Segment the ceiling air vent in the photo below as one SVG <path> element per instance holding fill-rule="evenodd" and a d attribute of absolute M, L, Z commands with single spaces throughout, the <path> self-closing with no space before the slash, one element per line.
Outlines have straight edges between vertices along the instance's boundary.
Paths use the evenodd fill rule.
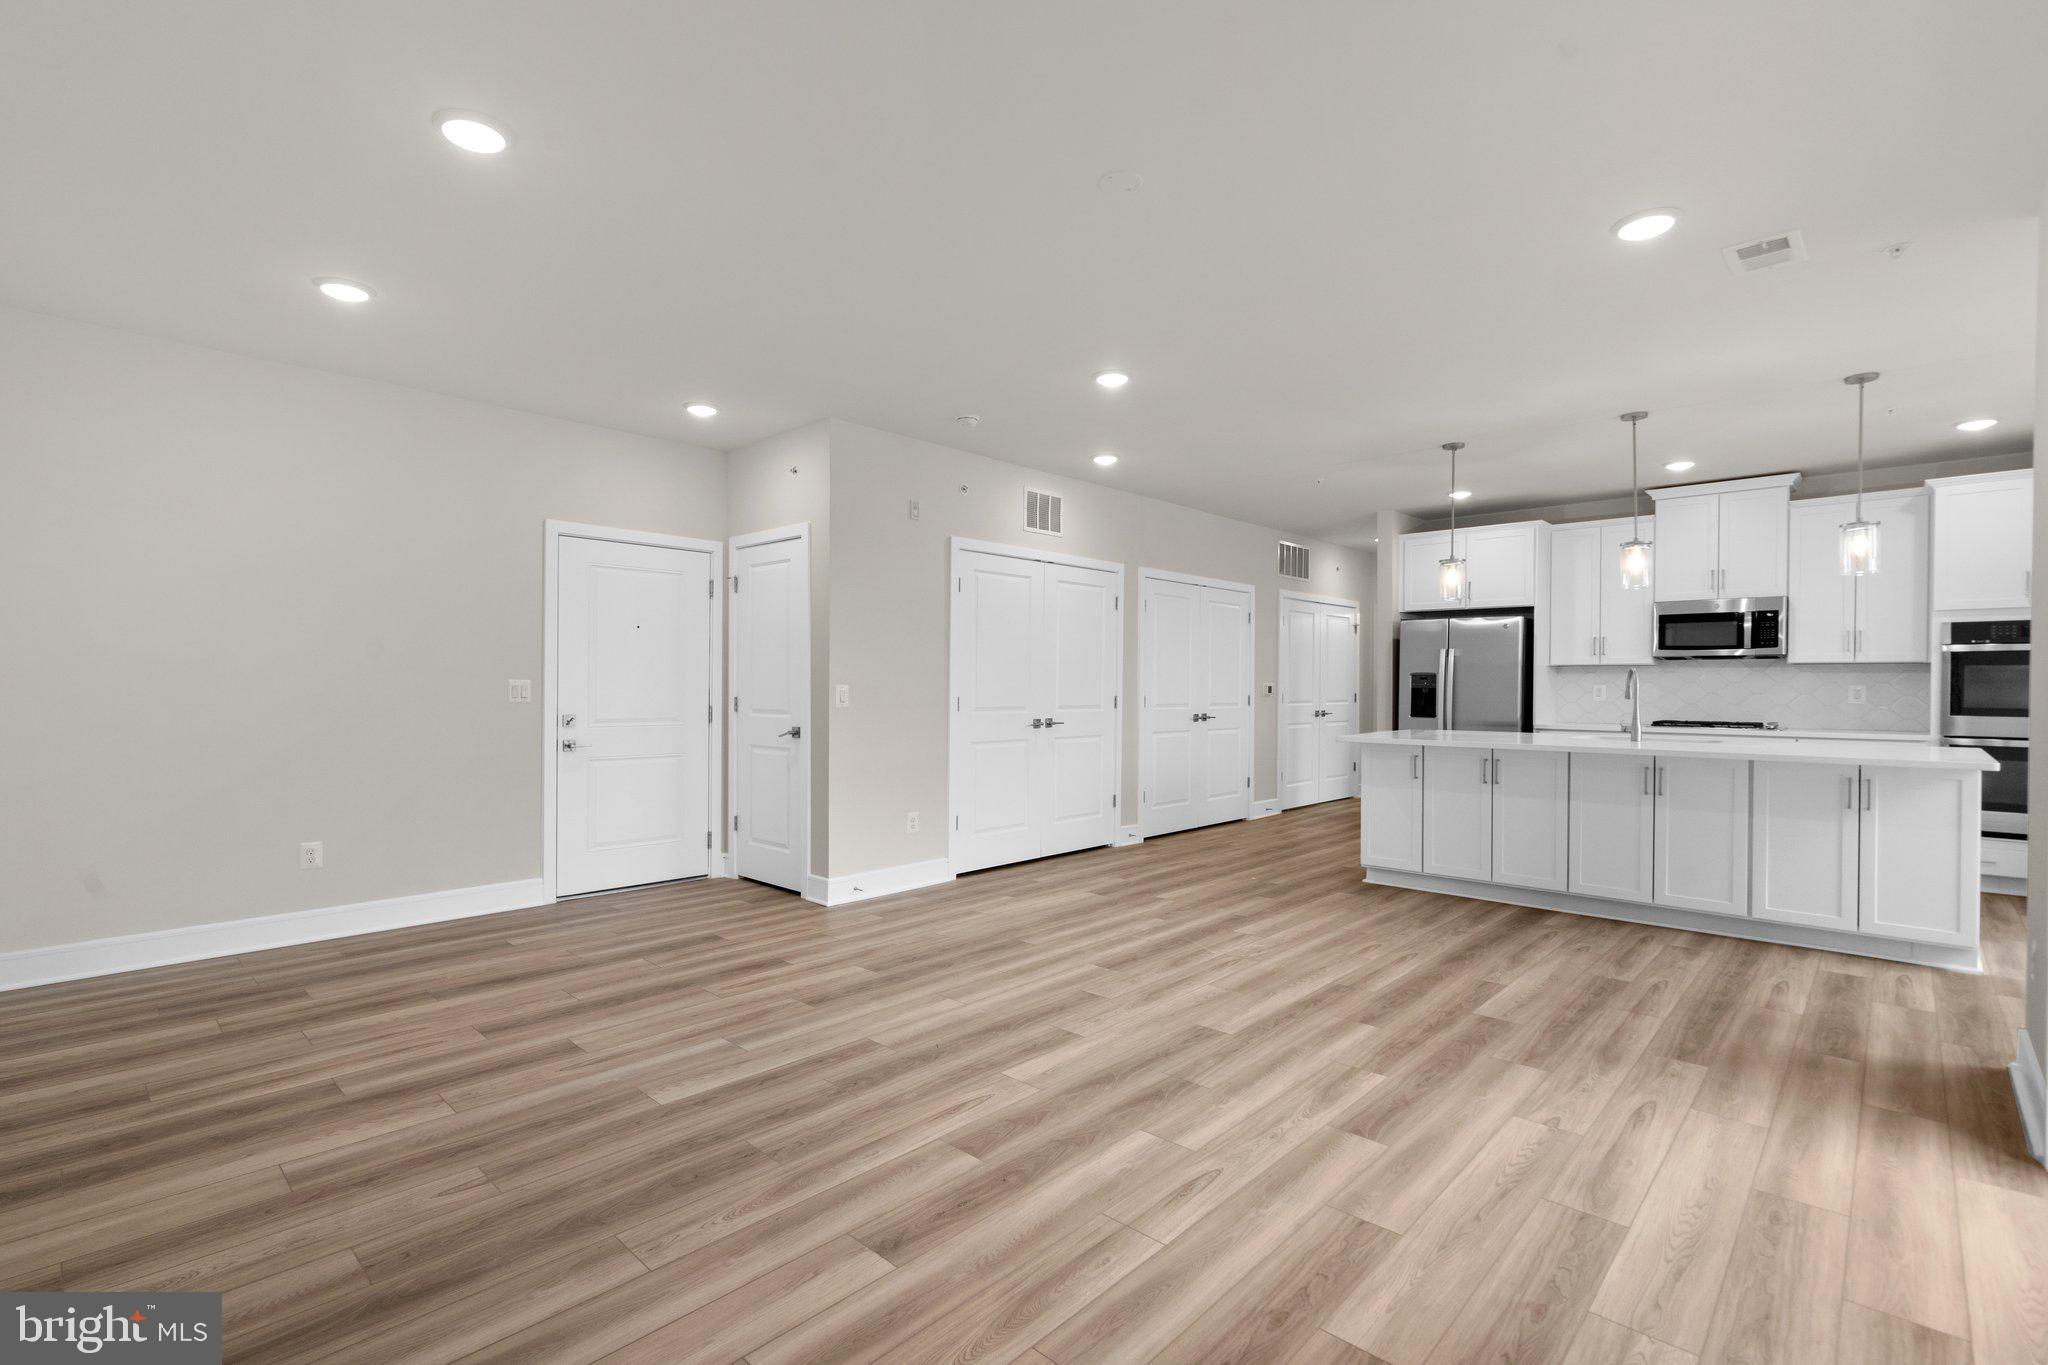
<path fill-rule="evenodd" d="M 1025 530 L 1052 535 L 1062 535 L 1062 498 L 1057 494 L 1026 488 L 1025 493 Z"/>
<path fill-rule="evenodd" d="M 1305 546 L 1281 540 L 1278 547 L 1279 571 L 1281 576 L 1306 581 L 1309 577 L 1309 549 Z"/>
<path fill-rule="evenodd" d="M 1732 272 L 1739 274 L 1765 270 L 1808 259 L 1801 232 L 1794 230 L 1724 248 L 1723 256 Z"/>

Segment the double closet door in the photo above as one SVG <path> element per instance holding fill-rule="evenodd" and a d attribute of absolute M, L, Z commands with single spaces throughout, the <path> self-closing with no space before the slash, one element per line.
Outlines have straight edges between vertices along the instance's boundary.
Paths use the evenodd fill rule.
<path fill-rule="evenodd" d="M 1342 742 L 1344 736 L 1358 732 L 1359 610 L 1355 604 L 1282 593 L 1280 607 L 1280 706 L 1279 711 L 1280 805 L 1284 809 L 1359 795 L 1356 748 Z"/>
<path fill-rule="evenodd" d="M 1122 568 L 1033 556 L 1031 550 L 955 546 L 951 623 L 952 724 L 950 765 L 952 870 L 959 872 L 1109 844 L 1115 839 L 1119 779 Z"/>
<path fill-rule="evenodd" d="M 1252 739 L 1253 597 L 1249 585 L 1181 578 L 1145 570 L 1142 577 L 1140 750 L 1141 764 L 1141 832 L 1145 837 L 1249 817 Z"/>

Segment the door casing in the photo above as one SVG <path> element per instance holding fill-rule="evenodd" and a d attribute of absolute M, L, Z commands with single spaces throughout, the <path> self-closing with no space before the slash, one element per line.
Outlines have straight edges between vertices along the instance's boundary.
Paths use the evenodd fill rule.
<path fill-rule="evenodd" d="M 1279 592 L 1279 618 L 1284 628 L 1288 604 L 1292 603 L 1348 609 L 1354 616 L 1354 655 L 1362 649 L 1364 617 L 1360 602 L 1336 596 L 1284 589 Z M 1282 641 L 1277 649 L 1276 737 L 1284 725 L 1284 711 L 1287 697 L 1293 694 L 1289 654 Z M 1365 729 L 1363 695 L 1368 669 L 1355 657 L 1353 667 L 1354 674 L 1353 723 L 1358 732 Z M 1352 796 L 1358 796 L 1362 790 L 1362 761 L 1353 772 Z M 1298 808 L 1287 806 L 1285 783 L 1278 783 L 1275 802 L 1281 809 Z M 1317 804 L 1322 798 L 1315 802 L 1304 802 L 1297 805 Z"/>
<path fill-rule="evenodd" d="M 557 899 L 556 848 L 559 750 L 558 699 L 559 556 L 561 539 L 571 537 L 694 551 L 709 554 L 712 589 L 709 676 L 713 681 L 711 732 L 706 753 L 714 756 L 725 751 L 725 690 L 723 680 L 723 630 L 717 627 L 726 615 L 723 542 L 547 519 L 544 523 L 544 594 L 542 711 L 540 715 L 543 785 L 541 844 L 543 885 L 547 900 Z M 716 761 L 707 762 L 707 808 L 711 838 L 709 863 L 714 876 L 731 874 L 719 832 L 726 824 L 723 776 Z"/>
<path fill-rule="evenodd" d="M 809 746 L 816 735 L 812 725 L 811 649 L 812 611 L 810 575 L 812 545 L 809 522 L 730 537 L 731 563 L 736 568 L 740 549 L 795 540 L 802 543 L 806 572 L 800 587 L 800 618 L 794 672 L 798 681 L 794 723 L 803 727 L 799 763 L 804 830 L 802 884 L 798 893 L 823 901 L 811 889 L 818 879 L 812 859 L 812 750 Z M 739 726 L 729 725 L 725 745 L 727 779 L 735 790 L 734 808 L 737 812 Z M 731 819 L 727 817 L 724 825 L 729 853 L 727 870 L 734 876 L 740 875 L 737 841 L 731 840 Z M 732 598 L 726 628 L 736 631 L 739 612 L 744 609 L 743 592 Z M 720 716 L 729 714 L 733 688 L 728 677 Z M 730 592 L 730 578 L 722 582 L 722 588 Z"/>

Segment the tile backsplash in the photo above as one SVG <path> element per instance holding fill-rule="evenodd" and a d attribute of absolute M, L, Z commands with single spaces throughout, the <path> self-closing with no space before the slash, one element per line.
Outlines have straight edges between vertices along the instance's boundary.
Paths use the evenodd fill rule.
<path fill-rule="evenodd" d="M 1644 722 L 1661 719 L 1775 721 L 1784 729 L 1927 733 L 1931 723 L 1931 669 L 1925 665 L 1857 665 L 1795 664 L 1758 660 L 1666 660 L 1640 670 Z M 1568 725 L 1618 725 L 1627 722 L 1631 704 L 1622 696 L 1626 668 L 1597 666 L 1551 668 L 1552 705 L 1548 721 Z M 1867 689 L 1864 703 L 1850 705 L 1848 691 L 1854 685 Z M 1594 689 L 1601 684 L 1608 688 L 1605 700 L 1595 700 Z"/>

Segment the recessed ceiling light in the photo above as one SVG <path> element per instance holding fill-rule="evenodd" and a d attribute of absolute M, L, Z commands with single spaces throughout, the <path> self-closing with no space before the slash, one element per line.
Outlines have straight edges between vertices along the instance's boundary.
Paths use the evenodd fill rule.
<path fill-rule="evenodd" d="M 360 283 L 335 277 L 316 277 L 313 282 L 322 294 L 332 300 L 353 304 L 365 303 L 375 297 L 375 291 Z"/>
<path fill-rule="evenodd" d="M 1663 466 L 1667 471 L 1678 473 L 1689 471 L 1695 467 L 1695 462 L 1688 459 L 1681 459 L 1668 462 Z"/>
<path fill-rule="evenodd" d="M 444 138 L 461 149 L 478 154 L 491 155 L 504 151 L 510 142 L 507 134 L 478 115 L 454 110 L 446 110 L 435 115 L 435 123 Z"/>
<path fill-rule="evenodd" d="M 1470 498 L 1472 495 L 1469 490 L 1454 490 L 1449 495 L 1450 499 L 1454 501 L 1462 501 Z"/>
<path fill-rule="evenodd" d="M 708 403 L 699 402 L 689 404 L 686 408 L 686 412 L 695 417 L 702 419 L 707 419 L 716 415 L 718 411 L 716 407 Z"/>
<path fill-rule="evenodd" d="M 1994 418 L 1975 418 L 1956 423 L 1956 430 L 1972 433 L 1984 431 L 1996 425 L 1998 420 Z"/>
<path fill-rule="evenodd" d="M 1669 208 L 1650 210 L 1630 215 L 1614 225 L 1612 232 L 1621 240 L 1629 242 L 1642 242 L 1660 237 L 1670 231 L 1678 220 L 1678 210 Z"/>
<path fill-rule="evenodd" d="M 1094 381 L 1103 388 L 1113 390 L 1120 389 L 1129 383 L 1130 377 L 1127 373 L 1116 370 L 1105 370 L 1094 375 Z"/>
<path fill-rule="evenodd" d="M 1115 465 L 1120 457 L 1111 453 L 1101 453 L 1093 457 L 1093 461 L 1097 466 L 1108 467 Z"/>

